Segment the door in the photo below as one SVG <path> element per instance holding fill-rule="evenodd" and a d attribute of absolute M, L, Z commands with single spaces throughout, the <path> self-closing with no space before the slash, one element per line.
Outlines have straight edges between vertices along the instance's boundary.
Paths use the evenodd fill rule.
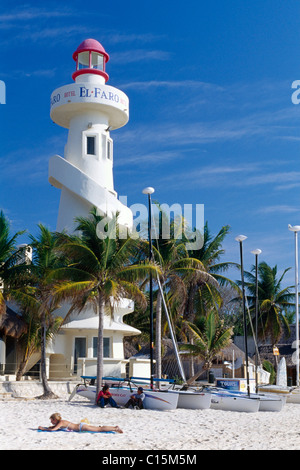
<path fill-rule="evenodd" d="M 78 358 L 81 357 L 86 357 L 86 338 L 84 337 L 77 337 L 75 338 L 74 355 L 74 373 L 77 374 L 78 362 Z"/>

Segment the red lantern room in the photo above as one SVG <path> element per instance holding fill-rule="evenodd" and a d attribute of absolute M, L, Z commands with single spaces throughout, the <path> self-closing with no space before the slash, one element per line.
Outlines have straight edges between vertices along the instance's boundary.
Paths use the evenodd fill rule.
<path fill-rule="evenodd" d="M 105 66 L 109 59 L 109 55 L 108 55 L 103 47 L 97 40 L 91 39 L 86 39 L 78 46 L 77 50 L 73 53 L 73 58 L 76 62 L 76 71 L 71 75 L 74 80 L 80 75 L 85 74 L 93 74 L 102 76 L 107 82 L 109 77 L 105 70 Z"/>

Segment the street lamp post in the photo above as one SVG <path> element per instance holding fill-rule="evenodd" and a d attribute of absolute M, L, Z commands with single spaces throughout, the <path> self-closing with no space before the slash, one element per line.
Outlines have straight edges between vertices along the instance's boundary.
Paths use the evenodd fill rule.
<path fill-rule="evenodd" d="M 151 389 L 153 389 L 154 367 L 154 350 L 153 327 L 153 285 L 152 272 L 150 272 L 149 279 L 150 285 L 149 289 L 150 305 L 149 303 L 150 311 L 150 383 Z M 148 195 L 148 229 L 149 251 L 149 261 L 151 262 L 153 257 L 152 244 L 152 237 L 151 233 L 152 225 L 151 200 L 151 194 L 153 194 L 155 190 L 151 187 L 147 187 L 141 192 Z"/>
<path fill-rule="evenodd" d="M 248 354 L 247 333 L 246 308 L 245 307 L 245 293 L 244 278 L 243 257 L 243 241 L 247 239 L 248 238 L 244 235 L 240 235 L 235 238 L 235 240 L 239 242 L 240 248 L 240 252 L 241 272 L 242 290 L 243 312 L 244 331 L 245 345 L 245 354 L 246 368 L 247 390 L 248 396 L 250 396 L 249 370 L 248 363 Z"/>
<path fill-rule="evenodd" d="M 300 226 L 298 225 L 292 226 L 289 224 L 288 226 L 289 230 L 295 233 L 295 296 L 296 318 L 296 356 L 297 360 L 296 365 L 296 382 L 297 388 L 299 385 L 299 309 L 298 286 L 298 233 L 300 230 Z"/>
<path fill-rule="evenodd" d="M 257 394 L 258 390 L 258 348 L 257 344 L 258 338 L 258 255 L 262 252 L 259 248 L 254 250 L 250 252 L 255 255 L 255 277 L 256 281 L 255 296 L 255 342 L 257 350 L 256 349 L 255 362 L 255 375 L 256 391 Z"/>

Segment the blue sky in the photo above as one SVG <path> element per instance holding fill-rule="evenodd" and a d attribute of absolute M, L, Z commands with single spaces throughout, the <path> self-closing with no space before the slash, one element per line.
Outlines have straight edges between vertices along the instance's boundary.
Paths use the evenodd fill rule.
<path fill-rule="evenodd" d="M 92 0 L 85 4 L 76 0 L 68 1 L 21 2 L 17 0 L 12 5 L 1 2 L 0 21 L 1 48 L 0 53 L 0 79 L 6 83 L 6 104 L 0 106 L 1 141 L 0 206 L 11 221 L 12 231 L 27 229 L 29 233 L 37 234 L 37 225 L 40 221 L 55 231 L 60 192 L 48 184 L 48 160 L 54 154 L 62 154 L 68 132 L 52 122 L 49 115 L 49 97 L 55 88 L 71 82 L 75 64 L 71 55 L 83 40 L 90 37 L 99 40 L 111 57 L 106 69 L 110 77 L 108 84 L 124 90 L 130 100 L 130 120 L 126 126 L 111 133 L 114 143 L 114 178 L 116 192 L 128 196 L 128 205 L 146 201 L 141 192 L 146 185 L 155 187 L 155 197 L 160 203 L 204 204 L 205 218 L 214 234 L 225 224 L 231 225 L 231 232 L 224 244 L 226 255 L 224 260 L 239 261 L 238 245 L 233 239 L 241 232 L 249 237 L 244 243 L 245 269 L 249 269 L 254 260 L 250 250 L 262 248 L 260 259 L 281 270 L 294 264 L 294 241 L 287 224 L 300 224 L 300 106 L 292 103 L 292 81 L 300 79 L 300 3 L 295 0 L 280 1 L 276 0 L 157 1 L 125 1 L 103 2 Z M 286 281 L 293 285 L 294 273 L 292 268 Z"/>

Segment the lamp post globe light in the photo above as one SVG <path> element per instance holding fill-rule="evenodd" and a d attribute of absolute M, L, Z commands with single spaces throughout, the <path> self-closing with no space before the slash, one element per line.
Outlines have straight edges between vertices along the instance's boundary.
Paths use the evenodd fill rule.
<path fill-rule="evenodd" d="M 143 189 L 142 193 L 145 194 L 151 195 L 152 194 L 156 191 L 155 190 L 153 187 L 147 187 Z"/>
<path fill-rule="evenodd" d="M 238 235 L 240 236 L 235 237 L 235 240 L 239 242 L 242 242 L 247 239 L 247 236 L 243 235 Z"/>
<path fill-rule="evenodd" d="M 299 385 L 299 309 L 298 286 L 298 233 L 300 230 L 300 225 L 291 226 L 289 223 L 288 228 L 289 230 L 295 233 L 295 300 L 296 322 L 296 355 L 297 359 L 296 366 L 296 382 L 297 388 Z"/>

